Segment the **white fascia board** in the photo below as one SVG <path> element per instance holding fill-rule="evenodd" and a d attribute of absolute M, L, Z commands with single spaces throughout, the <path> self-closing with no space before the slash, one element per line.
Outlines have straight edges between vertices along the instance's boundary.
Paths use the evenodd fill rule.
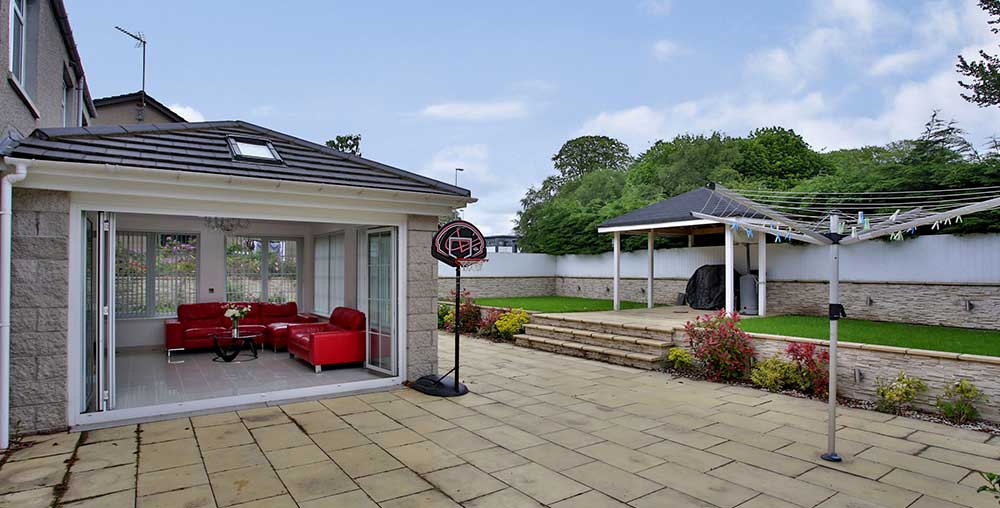
<path fill-rule="evenodd" d="M 691 220 L 634 225 L 597 228 L 599 233 L 627 232 L 630 231 L 646 231 L 658 229 L 665 229 L 683 227 L 706 225 L 719 224 L 719 222 L 710 220 L 700 219 L 693 219 Z"/>
<path fill-rule="evenodd" d="M 256 199 L 277 204 L 293 204 L 300 206 L 323 208 L 335 208 L 424 215 L 448 215 L 453 210 L 477 201 L 475 198 L 333 185 L 170 170 L 163 170 L 116 165 L 53 161 L 5 157 L 4 162 L 11 165 L 20 162 L 32 163 L 32 177 L 22 182 L 21 187 L 81 192 L 128 194 L 139 196 L 183 198 L 254 203 Z"/>

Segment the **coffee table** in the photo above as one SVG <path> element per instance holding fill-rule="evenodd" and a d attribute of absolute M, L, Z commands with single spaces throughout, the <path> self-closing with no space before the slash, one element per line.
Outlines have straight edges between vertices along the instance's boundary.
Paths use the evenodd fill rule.
<path fill-rule="evenodd" d="M 258 352 L 254 339 L 262 335 L 258 333 L 240 333 L 235 337 L 230 333 L 225 334 L 216 334 L 212 335 L 216 356 L 212 361 L 230 363 L 240 363 L 243 361 L 251 361 L 258 359 Z M 249 350 L 253 357 L 245 360 L 235 360 L 244 350 Z M 221 344 L 220 341 L 231 341 L 228 345 Z"/>

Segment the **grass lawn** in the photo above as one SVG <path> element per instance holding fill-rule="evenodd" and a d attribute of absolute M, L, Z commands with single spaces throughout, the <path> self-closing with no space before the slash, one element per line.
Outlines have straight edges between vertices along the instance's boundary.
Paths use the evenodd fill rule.
<path fill-rule="evenodd" d="M 1000 356 L 1000 331 L 988 330 L 979 330 L 848 319 L 839 321 L 838 337 L 840 341 L 883 345 L 919 349 L 993 356 Z M 829 339 L 829 320 L 822 317 L 800 316 L 776 316 L 760 318 L 746 318 L 740 322 L 744 331 L 820 339 Z"/>
<path fill-rule="evenodd" d="M 476 303 L 480 305 L 500 307 L 519 308 L 530 311 L 547 312 L 545 313 L 558 312 L 604 311 L 613 309 L 613 301 L 609 299 L 598 299 L 554 296 L 538 296 L 536 297 L 487 298 L 477 298 Z M 632 309 L 645 308 L 646 303 L 621 301 L 621 309 Z"/>

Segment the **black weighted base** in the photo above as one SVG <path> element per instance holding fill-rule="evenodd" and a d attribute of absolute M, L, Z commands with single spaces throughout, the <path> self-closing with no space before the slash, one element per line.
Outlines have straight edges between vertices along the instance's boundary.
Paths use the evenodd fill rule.
<path fill-rule="evenodd" d="M 436 375 L 427 375 L 420 378 L 411 385 L 411 388 L 431 396 L 446 397 L 452 397 L 465 395 L 469 392 L 468 388 L 462 383 L 457 383 L 457 390 L 455 379 L 449 376 L 442 378 Z"/>
<path fill-rule="evenodd" d="M 841 462 L 842 458 L 839 454 L 835 453 L 827 453 L 820 456 L 824 460 L 832 462 Z"/>

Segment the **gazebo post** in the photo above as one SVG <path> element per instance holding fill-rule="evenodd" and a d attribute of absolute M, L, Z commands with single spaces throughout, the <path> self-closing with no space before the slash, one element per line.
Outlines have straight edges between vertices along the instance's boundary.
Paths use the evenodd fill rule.
<path fill-rule="evenodd" d="M 617 231 L 613 233 L 613 310 L 617 311 L 620 310 L 620 298 L 619 293 L 620 285 L 621 253 L 621 233 Z"/>
<path fill-rule="evenodd" d="M 647 235 L 648 263 L 647 286 L 647 308 L 652 309 L 654 306 L 653 290 L 654 280 L 654 234 L 653 230 L 650 230 Z"/>
<path fill-rule="evenodd" d="M 734 313 L 734 285 L 735 283 L 733 275 L 734 265 L 734 233 L 731 227 L 725 227 L 725 234 L 725 310 L 728 315 Z"/>
<path fill-rule="evenodd" d="M 763 317 L 766 315 L 767 292 L 766 281 L 767 251 L 766 235 L 761 233 L 758 237 L 758 316 Z"/>

